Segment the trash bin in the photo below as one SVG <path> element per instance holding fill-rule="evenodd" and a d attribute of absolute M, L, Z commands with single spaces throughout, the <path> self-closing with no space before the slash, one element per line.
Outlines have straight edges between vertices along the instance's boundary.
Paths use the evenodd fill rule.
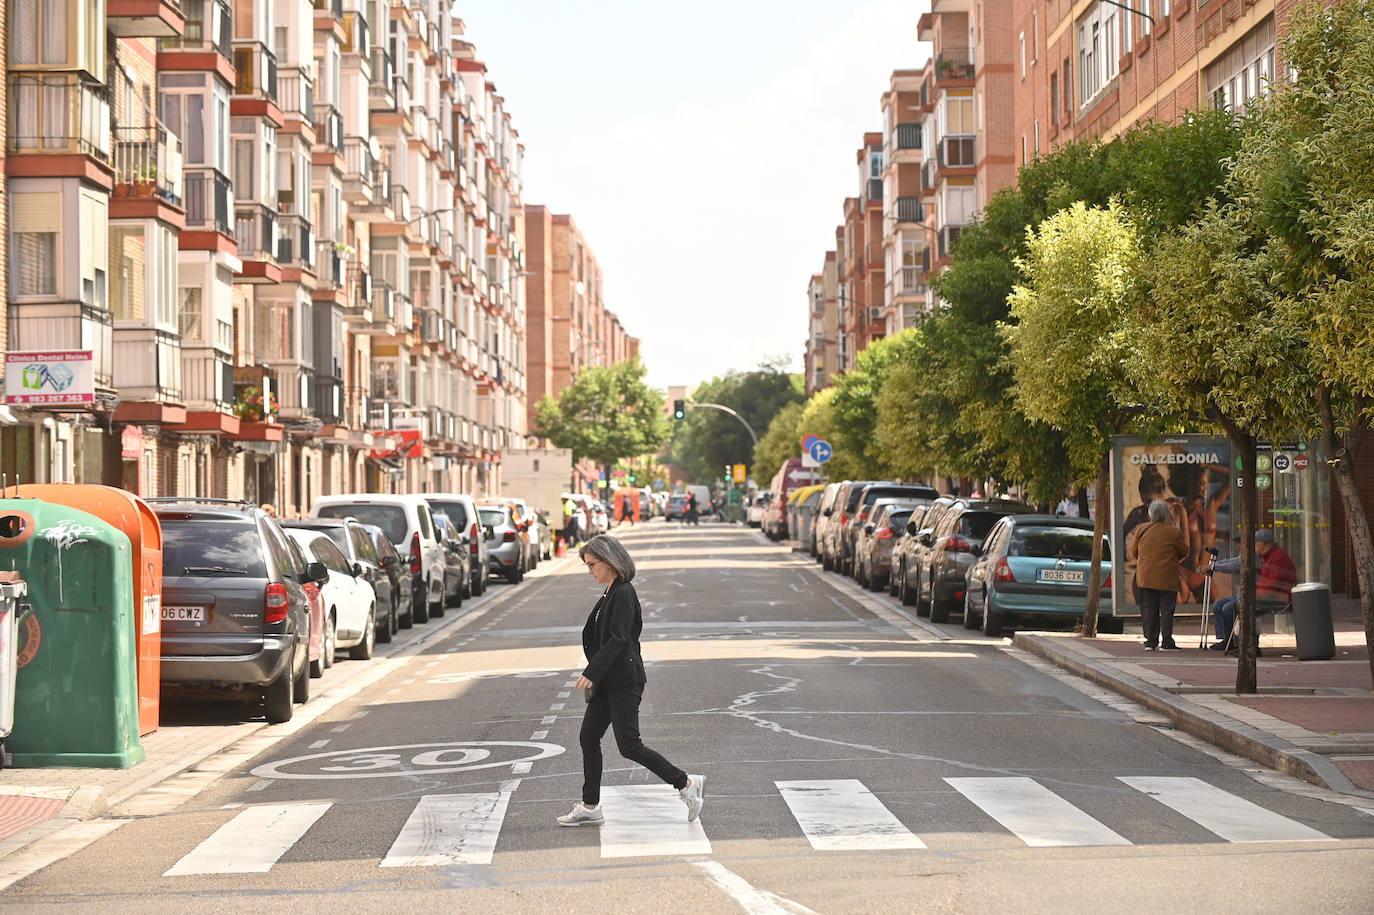
<path fill-rule="evenodd" d="M 1334 627 L 1332 618 L 1330 589 L 1325 583 L 1311 582 L 1298 584 L 1292 590 L 1293 619 L 1299 660 L 1313 660 L 1330 659 L 1335 657 Z"/>
<path fill-rule="evenodd" d="M 135 635 L 139 713 L 139 735 L 145 735 L 157 730 L 160 708 L 162 534 L 156 513 L 147 503 L 125 490 L 94 484 L 26 484 L 8 491 L 19 496 L 72 507 L 95 515 L 125 533 L 130 539 L 135 607 L 138 611 Z"/>
<path fill-rule="evenodd" d="M 0 765 L 4 764 L 3 740 L 12 732 L 14 716 L 14 706 L 18 653 L 18 635 L 19 599 L 27 592 L 23 581 L 0 580 Z M 0 573 L 6 578 L 17 578 L 17 573 Z"/>
<path fill-rule="evenodd" d="M 87 512 L 34 499 L 0 499 L 0 568 L 17 570 L 28 589 L 19 639 L 13 732 L 5 743 L 16 767 L 54 766 L 124 768 L 142 761 L 145 755 L 139 739 L 135 638 L 137 616 L 134 599 L 130 537 L 109 523 Z"/>

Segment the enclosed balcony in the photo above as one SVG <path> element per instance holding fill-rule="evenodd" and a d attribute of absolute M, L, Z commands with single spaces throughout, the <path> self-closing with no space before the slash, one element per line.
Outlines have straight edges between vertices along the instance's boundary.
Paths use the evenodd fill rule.
<path fill-rule="evenodd" d="M 344 16 L 343 7 L 343 0 L 313 0 L 313 7 L 316 13 L 316 18 L 330 18 L 335 20 L 342 21 Z"/>
<path fill-rule="evenodd" d="M 105 87 L 70 73 L 11 75 L 9 81 L 9 124 L 8 151 L 12 154 L 68 154 L 89 156 L 107 164 L 111 162 L 110 107 Z"/>
<path fill-rule="evenodd" d="M 344 141 L 342 113 L 331 104 L 316 99 L 315 103 L 317 135 L 317 143 L 327 147 L 337 154 L 341 154 L 343 149 Z"/>
<path fill-rule="evenodd" d="M 314 232 L 310 222 L 297 214 L 283 214 L 278 219 L 277 260 L 280 266 L 314 272 L 317 247 Z"/>
<path fill-rule="evenodd" d="M 238 204 L 235 210 L 235 235 L 238 245 L 238 253 L 244 267 L 239 276 L 241 282 L 264 282 L 275 283 L 280 281 L 280 268 L 277 263 L 278 239 L 278 225 L 277 214 L 265 205 L 251 204 Z"/>
<path fill-rule="evenodd" d="M 184 179 L 186 212 L 186 225 L 188 229 L 215 231 L 230 238 L 234 237 L 234 201 L 231 181 L 215 169 L 187 169 Z"/>
<path fill-rule="evenodd" d="M 316 376 L 313 380 L 314 390 L 313 403 L 315 415 L 325 424 L 346 424 L 346 397 L 342 378 Z"/>
<path fill-rule="evenodd" d="M 182 385 L 185 402 L 189 406 L 213 410 L 228 410 L 234 402 L 234 374 L 232 362 L 229 355 L 204 346 L 194 348 L 183 346 L 181 353 L 182 363 Z"/>
<path fill-rule="evenodd" d="M 395 109 L 394 85 L 396 80 L 396 70 L 392 56 L 384 47 L 379 45 L 372 49 L 371 60 L 371 78 L 369 82 L 369 109 L 376 111 L 390 111 Z"/>
<path fill-rule="evenodd" d="M 121 38 L 154 37 L 176 37 L 183 34 L 185 27 L 185 18 L 180 0 L 107 0 L 107 29 L 113 34 Z"/>
<path fill-rule="evenodd" d="M 942 259 L 949 256 L 962 233 L 964 226 L 948 225 L 940 229 L 938 235 L 938 257 Z"/>
<path fill-rule="evenodd" d="M 122 127 L 115 130 L 114 157 L 116 176 L 115 197 L 156 198 L 177 206 L 183 205 L 182 142 L 159 123 L 148 127 Z"/>
<path fill-rule="evenodd" d="M 327 241 L 316 241 L 314 263 L 317 276 L 317 290 L 326 289 L 344 289 L 347 285 L 347 260 L 334 243 Z"/>
<path fill-rule="evenodd" d="M 971 80 L 975 77 L 974 54 L 972 48 L 944 48 L 937 55 L 935 61 L 935 74 L 937 84 L 949 80 Z"/>
<path fill-rule="evenodd" d="M 57 352 L 79 350 L 91 350 L 93 354 L 95 383 L 98 387 L 112 387 L 113 324 L 111 312 L 107 309 L 80 302 L 27 303 L 23 304 L 11 302 L 9 309 L 9 328 L 8 347 L 11 352 Z"/>
<path fill-rule="evenodd" d="M 925 210 L 920 197 L 900 197 L 896 199 L 896 207 L 895 215 L 897 223 L 920 223 L 925 221 Z"/>
<path fill-rule="evenodd" d="M 376 161 L 368 141 L 358 137 L 344 137 L 343 143 L 344 169 L 344 194 L 346 202 L 355 205 L 371 204 L 374 196 L 372 181 L 375 169 Z"/>
<path fill-rule="evenodd" d="M 233 49 L 233 59 L 236 75 L 233 94 L 278 103 L 278 71 L 276 56 L 261 43 L 237 43 Z"/>
<path fill-rule="evenodd" d="M 306 71 L 296 68 L 280 71 L 277 80 L 278 93 L 277 102 L 284 114 L 314 125 L 315 119 L 314 85 Z"/>
<path fill-rule="evenodd" d="M 938 142 L 938 161 L 940 169 L 951 168 L 971 168 L 976 166 L 976 145 L 974 136 L 945 136 Z"/>
<path fill-rule="evenodd" d="M 159 48 L 163 51 L 200 51 L 213 50 L 227 60 L 232 60 L 232 13 L 228 0 L 183 0 L 180 4 L 185 15 L 185 27 L 181 35 L 161 38 Z"/>

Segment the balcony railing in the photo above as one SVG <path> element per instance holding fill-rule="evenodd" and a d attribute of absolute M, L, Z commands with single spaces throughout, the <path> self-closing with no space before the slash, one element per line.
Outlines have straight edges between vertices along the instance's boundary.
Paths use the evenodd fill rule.
<path fill-rule="evenodd" d="M 170 37 L 160 39 L 160 48 L 164 50 L 214 50 L 226 59 L 232 59 L 232 13 L 228 0 L 207 0 L 202 4 L 184 8 L 186 13 L 184 33 L 180 38 Z"/>
<path fill-rule="evenodd" d="M 236 208 L 235 232 L 240 259 L 246 261 L 275 261 L 278 249 L 277 214 L 267 207 L 257 204 L 244 204 Z"/>
<path fill-rule="evenodd" d="M 107 163 L 111 161 L 110 107 L 102 86 L 84 81 L 75 74 L 12 75 L 9 81 L 9 128 L 8 151 L 12 153 L 85 154 Z"/>
<path fill-rule="evenodd" d="M 234 91 L 237 95 L 251 96 L 276 102 L 278 97 L 278 84 L 277 61 L 275 55 L 262 44 L 254 42 L 246 45 L 239 45 L 233 49 L 233 60 L 236 73 L 236 79 Z"/>
<path fill-rule="evenodd" d="M 923 204 L 919 197 L 899 197 L 896 201 L 896 219 L 898 223 L 909 222 L 925 222 L 925 212 Z"/>
<path fill-rule="evenodd" d="M 346 37 L 342 49 L 345 54 L 355 54 L 365 59 L 370 58 L 371 51 L 370 32 L 368 23 L 361 13 L 350 11 L 343 14 L 343 20 Z"/>
<path fill-rule="evenodd" d="M 900 149 L 922 149 L 922 130 L 920 124 L 911 123 L 909 124 L 898 124 L 895 131 L 896 147 Z"/>
<path fill-rule="evenodd" d="M 313 124 L 315 117 L 314 92 L 313 82 L 303 69 L 289 69 L 280 72 L 277 82 L 278 88 L 278 103 L 284 113 L 298 115 L 302 119 Z"/>
<path fill-rule="evenodd" d="M 392 91 L 396 72 L 392 56 L 383 46 L 379 45 L 372 49 L 371 57 L 372 69 L 370 94 L 374 97 L 378 97 L 378 93 L 384 96 Z"/>
<path fill-rule="evenodd" d="M 315 262 L 318 288 L 329 289 L 339 289 L 346 288 L 347 282 L 346 271 L 348 262 L 339 251 L 332 241 L 316 241 Z"/>
<path fill-rule="evenodd" d="M 315 123 L 318 131 L 318 142 L 331 148 L 338 153 L 342 152 L 344 140 L 343 129 L 343 120 L 341 112 L 329 103 L 315 99 L 316 119 Z"/>
<path fill-rule="evenodd" d="M 971 48 L 945 48 L 936 56 L 935 65 L 936 81 L 950 79 L 973 79 L 975 72 L 973 53 Z"/>
<path fill-rule="evenodd" d="M 975 138 L 971 136 L 949 136 L 941 138 L 938 147 L 938 156 L 940 168 L 951 168 L 974 167 L 976 163 L 975 152 Z"/>
<path fill-rule="evenodd" d="M 156 196 L 180 206 L 182 199 L 182 162 L 181 141 L 159 124 L 148 127 L 133 127 L 117 128 L 114 146 L 117 196 Z"/>
<path fill-rule="evenodd" d="M 232 185 L 229 179 L 214 169 L 188 169 L 184 178 L 187 229 L 213 230 L 232 238 L 234 234 L 233 218 L 234 204 Z"/>
<path fill-rule="evenodd" d="M 278 222 L 277 259 L 280 265 L 314 271 L 315 267 L 316 245 L 313 229 L 309 221 L 296 214 L 280 215 Z"/>
<path fill-rule="evenodd" d="M 871 178 L 866 180 L 865 195 L 865 199 L 867 203 L 880 203 L 883 199 L 883 183 L 881 179 L 875 178 Z"/>
<path fill-rule="evenodd" d="M 943 258 L 948 257 L 951 253 L 962 232 L 963 226 L 954 226 L 950 225 L 940 228 L 938 235 L 938 257 Z"/>
<path fill-rule="evenodd" d="M 927 287 L 922 278 L 923 272 L 921 268 L 913 266 L 905 266 L 900 268 L 896 278 L 895 292 L 899 295 L 909 296 L 914 295 L 925 295 Z"/>
<path fill-rule="evenodd" d="M 345 167 L 344 172 L 346 177 L 359 179 L 364 183 L 370 185 L 375 166 L 375 160 L 371 153 L 368 142 L 359 137 L 343 137 L 343 153 L 345 161 Z"/>
<path fill-rule="evenodd" d="M 324 423 L 340 423 L 344 420 L 346 403 L 342 378 L 315 376 L 313 380 L 313 403 L 315 415 Z"/>
<path fill-rule="evenodd" d="M 403 224 L 409 224 L 411 217 L 410 204 L 408 190 L 402 185 L 394 183 L 391 187 L 390 202 L 396 221 Z"/>
<path fill-rule="evenodd" d="M 343 0 L 313 0 L 313 6 L 315 10 L 329 14 L 334 19 L 343 20 Z"/>
<path fill-rule="evenodd" d="M 188 347 L 184 344 L 181 350 L 182 368 L 182 392 L 188 403 L 209 404 L 227 409 L 234 401 L 233 366 L 229 356 L 206 347 Z"/>

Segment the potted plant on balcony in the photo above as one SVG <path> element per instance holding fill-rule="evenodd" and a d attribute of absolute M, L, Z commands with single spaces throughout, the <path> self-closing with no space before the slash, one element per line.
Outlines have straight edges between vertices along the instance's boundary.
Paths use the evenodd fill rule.
<path fill-rule="evenodd" d="M 157 167 L 152 164 L 139 170 L 136 179 L 136 192 L 138 197 L 154 197 L 157 183 Z"/>
<path fill-rule="evenodd" d="M 261 387 L 254 385 L 240 389 L 235 406 L 235 412 L 243 422 L 257 422 L 270 421 L 278 414 L 279 406 L 276 396 L 270 392 L 264 397 Z"/>

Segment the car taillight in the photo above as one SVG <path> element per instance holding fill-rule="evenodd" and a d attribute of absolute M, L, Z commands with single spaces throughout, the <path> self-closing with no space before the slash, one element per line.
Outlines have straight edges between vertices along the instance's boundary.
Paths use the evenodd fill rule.
<path fill-rule="evenodd" d="M 998 560 L 995 572 L 995 580 L 1003 582 L 1014 582 L 1015 578 L 1011 571 L 1006 558 L 1005 557 Z"/>
<path fill-rule="evenodd" d="M 972 552 L 972 547 L 970 543 L 962 537 L 958 535 L 952 535 L 945 541 L 945 546 L 947 550 L 959 552 Z"/>
<path fill-rule="evenodd" d="M 503 538 L 503 542 L 514 542 L 517 536 L 515 531 L 509 530 L 504 533 Z"/>
<path fill-rule="evenodd" d="M 1109 571 L 1106 578 L 1101 587 L 1105 589 L 1111 587 L 1111 574 Z"/>
<path fill-rule="evenodd" d="M 286 619 L 288 611 L 288 593 L 285 585 L 280 583 L 269 583 L 265 590 L 265 622 L 270 623 L 280 622 Z"/>
<path fill-rule="evenodd" d="M 410 547 L 411 558 L 410 571 L 413 575 L 420 573 L 422 569 L 421 546 L 421 540 L 417 531 L 412 536 Z"/>
<path fill-rule="evenodd" d="M 848 512 L 842 512 L 840 516 L 840 522 L 842 526 L 847 524 L 848 518 Z"/>
<path fill-rule="evenodd" d="M 889 528 L 883 528 L 875 533 L 874 536 L 877 539 L 891 539 L 893 536 L 893 531 Z"/>
<path fill-rule="evenodd" d="M 860 512 L 858 518 L 859 521 L 866 521 L 868 517 L 868 513 L 866 509 L 865 511 Z"/>
<path fill-rule="evenodd" d="M 478 548 L 479 530 L 477 524 L 473 523 L 471 526 L 469 535 L 470 537 L 470 553 L 474 555 L 478 554 Z"/>

